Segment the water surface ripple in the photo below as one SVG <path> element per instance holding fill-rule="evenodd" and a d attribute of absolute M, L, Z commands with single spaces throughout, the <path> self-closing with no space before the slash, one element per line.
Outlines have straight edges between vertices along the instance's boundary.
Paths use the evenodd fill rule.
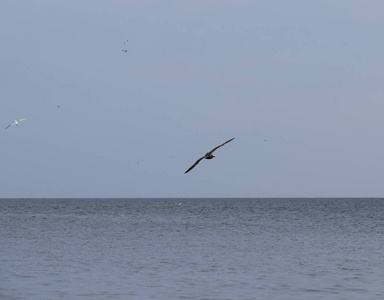
<path fill-rule="evenodd" d="M 247 299 L 384 299 L 384 201 L 380 199 L 0 199 L 0 299 Z"/>

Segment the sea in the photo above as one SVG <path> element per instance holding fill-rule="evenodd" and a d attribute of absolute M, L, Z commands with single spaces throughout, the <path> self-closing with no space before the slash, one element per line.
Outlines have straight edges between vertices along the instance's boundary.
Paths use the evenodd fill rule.
<path fill-rule="evenodd" d="M 38 299 L 208 299 L 296 299 L 384 299 L 384 199 L 331 198 L 323 199 L 308 198 L 258 199 L 231 198 L 221 199 L 160 199 L 0 199 L 0 299 Z"/>

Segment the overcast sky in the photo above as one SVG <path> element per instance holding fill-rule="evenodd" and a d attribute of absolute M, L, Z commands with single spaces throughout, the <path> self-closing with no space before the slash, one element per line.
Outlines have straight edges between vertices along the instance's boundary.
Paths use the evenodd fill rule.
<path fill-rule="evenodd" d="M 300 0 L 222 1 L 130 1 L 72 0 L 62 1 L 40 0 L 5 0 L 0 2 L 0 92 L 1 148 L 0 197 L 337 197 L 384 197 L 384 38 L 384 1 L 333 0 L 317 1 Z M 216 151 L 214 160 L 204 160 L 188 174 L 183 174 L 196 160 L 208 151 L 232 137 L 236 139 Z M 28 120 L 4 130 L 12 121 L 21 118 Z"/>

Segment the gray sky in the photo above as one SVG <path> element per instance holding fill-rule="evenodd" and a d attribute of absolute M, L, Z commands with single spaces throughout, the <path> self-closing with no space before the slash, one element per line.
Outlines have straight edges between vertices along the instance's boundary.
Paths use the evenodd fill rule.
<path fill-rule="evenodd" d="M 384 33 L 383 1 L 334 0 L 260 1 L 112 1 L 89 0 L 77 1 L 26 0 L 22 1 L 6 0 L 0 2 L 0 118 L 2 126 L 0 154 L 1 158 L 0 197 L 377 197 L 384 196 L 382 177 L 384 166 Z M 203 161 L 188 174 L 183 174 L 196 160 L 208 151 L 232 137 L 234 141 L 215 151 L 216 159 Z M 5 129 L 14 119 L 29 118 L 18 126 Z"/>

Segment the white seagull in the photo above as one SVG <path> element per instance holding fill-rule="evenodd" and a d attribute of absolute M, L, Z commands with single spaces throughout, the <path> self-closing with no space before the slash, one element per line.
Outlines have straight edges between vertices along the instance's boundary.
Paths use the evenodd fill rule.
<path fill-rule="evenodd" d="M 12 126 L 13 125 L 14 125 L 18 126 L 19 122 L 26 120 L 28 118 L 21 118 L 23 119 L 15 120 L 9 125 L 4 129 L 6 129 Z"/>
<path fill-rule="evenodd" d="M 185 174 L 187 173 L 195 167 L 201 160 L 206 159 L 211 159 L 215 157 L 213 154 L 214 151 L 226 144 L 233 140 L 235 138 L 233 138 L 216 147 L 209 152 L 208 152 L 202 157 L 197 160 L 185 173 Z"/>

